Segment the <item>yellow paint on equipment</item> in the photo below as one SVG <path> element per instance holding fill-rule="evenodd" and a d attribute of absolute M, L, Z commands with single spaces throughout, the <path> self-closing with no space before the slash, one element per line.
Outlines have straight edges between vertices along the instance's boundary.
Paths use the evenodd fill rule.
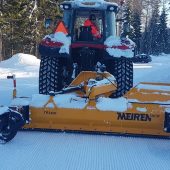
<path fill-rule="evenodd" d="M 77 102 L 79 102 L 79 99 L 86 98 L 86 103 L 83 108 L 68 108 L 59 106 L 55 101 L 55 97 L 50 95 L 47 102 L 41 107 L 31 106 L 30 111 L 31 115 L 30 116 L 31 120 L 29 124 L 25 125 L 24 128 L 39 129 L 48 129 L 82 131 L 125 134 L 147 135 L 170 136 L 170 133 L 166 132 L 164 128 L 165 124 L 165 109 L 169 108 L 170 104 L 168 105 L 167 101 L 170 101 L 170 90 L 168 90 L 170 84 L 148 83 L 144 83 L 137 86 L 133 88 L 126 94 L 127 102 L 127 110 L 122 112 L 106 110 L 100 110 L 97 106 L 98 102 L 98 98 L 102 96 L 107 97 L 111 94 L 116 90 L 116 84 L 114 80 L 112 75 L 106 72 L 102 73 L 90 72 L 81 72 L 78 76 L 70 85 L 70 87 L 82 84 L 82 89 L 75 92 Z M 149 87 L 151 85 L 156 86 L 152 90 L 146 89 L 141 89 L 145 86 L 146 88 L 148 84 Z M 74 99 L 69 101 L 74 103 Z M 164 87 L 161 91 L 161 86 Z M 54 107 L 47 107 L 52 105 Z"/>

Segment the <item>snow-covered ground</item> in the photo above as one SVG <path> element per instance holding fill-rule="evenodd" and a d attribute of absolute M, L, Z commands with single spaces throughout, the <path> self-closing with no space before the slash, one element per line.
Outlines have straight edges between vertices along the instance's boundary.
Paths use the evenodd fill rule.
<path fill-rule="evenodd" d="M 41 132 L 27 132 L 23 131 L 18 133 L 16 137 L 10 142 L 5 145 L 0 145 L 0 169 L 5 170 L 18 170 L 23 169 L 30 170 L 39 169 L 44 170 L 48 169 L 65 170 L 111 170 L 115 169 L 120 170 L 142 170 L 146 169 L 161 170 L 159 169 L 166 170 L 170 169 L 170 140 L 158 139 L 112 136 L 85 134 L 63 133 Z M 38 93 L 38 80 L 39 60 L 34 57 L 35 56 L 21 54 L 17 54 L 10 59 L 0 63 L 0 105 L 9 105 L 11 101 L 12 95 L 13 84 L 12 80 L 6 80 L 7 75 L 15 74 L 17 79 L 17 89 L 18 96 L 27 96 L 31 98 L 32 94 Z M 142 81 L 157 82 L 165 82 L 170 83 L 170 55 L 162 55 L 160 56 L 152 56 L 152 62 L 147 64 L 134 64 L 134 85 Z"/>

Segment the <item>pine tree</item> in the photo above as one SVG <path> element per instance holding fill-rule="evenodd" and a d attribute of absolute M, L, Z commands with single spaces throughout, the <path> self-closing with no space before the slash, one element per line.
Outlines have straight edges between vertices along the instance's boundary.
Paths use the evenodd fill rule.
<path fill-rule="evenodd" d="M 155 0 L 153 5 L 153 9 L 152 16 L 150 20 L 149 27 L 148 26 L 149 34 L 149 49 L 148 49 L 150 54 L 153 54 L 158 55 L 159 53 L 159 0 Z"/>
<path fill-rule="evenodd" d="M 131 6 L 132 0 L 128 0 L 124 6 L 123 9 L 123 18 L 124 20 L 122 24 L 122 30 L 121 37 L 126 37 L 127 35 L 131 35 L 131 31 L 133 30 L 130 30 L 131 20 Z"/>
<path fill-rule="evenodd" d="M 167 29 L 168 31 L 167 24 L 167 15 L 165 9 L 163 9 L 161 14 L 160 17 L 160 23 L 159 28 L 160 32 L 159 37 L 160 49 L 161 54 L 162 52 L 167 53 L 168 49 L 168 34 Z"/>
<path fill-rule="evenodd" d="M 61 16 L 58 6 L 59 1 L 53 0 L 19 0 L 21 1 L 15 0 L 12 1 L 8 0 L 2 0 L 0 5 L 1 9 L 0 14 L 3 17 L 0 17 L 0 28 L 3 36 L 2 39 L 3 45 L 2 45 L 4 53 L 3 55 L 9 57 L 18 52 L 30 53 L 36 55 L 38 54 L 37 50 L 38 44 L 43 36 L 44 36 L 46 31 L 44 25 L 44 20 L 49 17 L 54 18 L 59 15 Z"/>
<path fill-rule="evenodd" d="M 141 46 L 140 44 L 141 48 L 141 53 L 149 54 L 147 53 L 149 53 L 148 48 L 149 50 L 149 37 L 148 39 L 149 36 L 148 27 L 145 27 L 145 30 L 142 35 L 141 42 Z"/>
<path fill-rule="evenodd" d="M 141 20 L 140 13 L 136 10 L 134 11 L 133 11 L 132 15 L 131 24 L 133 28 L 133 32 L 131 33 L 130 38 L 135 42 L 136 46 L 136 51 L 137 55 L 140 51 L 140 47 L 141 33 Z"/>

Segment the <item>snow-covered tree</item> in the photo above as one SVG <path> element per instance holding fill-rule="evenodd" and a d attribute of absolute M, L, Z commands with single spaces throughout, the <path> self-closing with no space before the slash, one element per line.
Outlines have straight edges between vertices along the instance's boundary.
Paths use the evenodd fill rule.
<path fill-rule="evenodd" d="M 160 49 L 161 54 L 162 52 L 167 53 L 168 49 L 168 35 L 167 28 L 168 30 L 167 25 L 167 15 L 165 11 L 165 9 L 163 9 L 161 14 L 160 17 L 159 33 L 159 37 Z"/>
<path fill-rule="evenodd" d="M 159 2 L 160 4 L 159 0 L 155 0 L 154 2 L 152 15 L 150 20 L 148 28 L 149 34 L 148 41 L 149 39 L 148 43 L 149 41 L 149 48 L 148 50 L 150 54 L 154 54 L 158 55 L 159 53 L 159 44 L 160 46 L 159 41 L 159 4 L 160 6 Z"/>
<path fill-rule="evenodd" d="M 132 12 L 131 25 L 133 29 L 133 31 L 131 33 L 130 37 L 136 44 L 136 53 L 139 53 L 140 52 L 140 48 L 141 34 L 141 18 L 140 13 L 136 10 Z"/>

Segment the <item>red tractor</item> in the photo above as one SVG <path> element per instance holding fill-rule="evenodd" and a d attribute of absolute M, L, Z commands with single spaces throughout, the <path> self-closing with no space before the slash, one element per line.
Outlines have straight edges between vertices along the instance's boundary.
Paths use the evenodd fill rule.
<path fill-rule="evenodd" d="M 115 3 L 108 2 L 100 0 L 93 1 L 91 0 L 77 0 L 73 1 L 65 1 L 59 5 L 60 9 L 63 10 L 63 19 L 58 23 L 54 33 L 46 36 L 39 45 L 39 50 L 41 57 L 41 61 L 39 75 L 39 94 L 47 94 L 51 91 L 58 91 L 60 90 L 71 82 L 80 71 L 94 71 L 98 62 L 104 65 L 107 71 L 114 75 L 117 81 L 117 88 L 116 92 L 112 94 L 112 97 L 119 97 L 126 93 L 133 85 L 133 65 L 132 61 L 134 45 L 133 42 L 126 37 L 127 29 L 127 22 L 116 17 L 120 10 L 119 6 Z M 124 27 L 121 35 L 117 37 L 118 29 L 117 23 L 118 19 L 122 22 Z M 46 22 L 47 28 L 50 24 L 50 22 Z"/>

